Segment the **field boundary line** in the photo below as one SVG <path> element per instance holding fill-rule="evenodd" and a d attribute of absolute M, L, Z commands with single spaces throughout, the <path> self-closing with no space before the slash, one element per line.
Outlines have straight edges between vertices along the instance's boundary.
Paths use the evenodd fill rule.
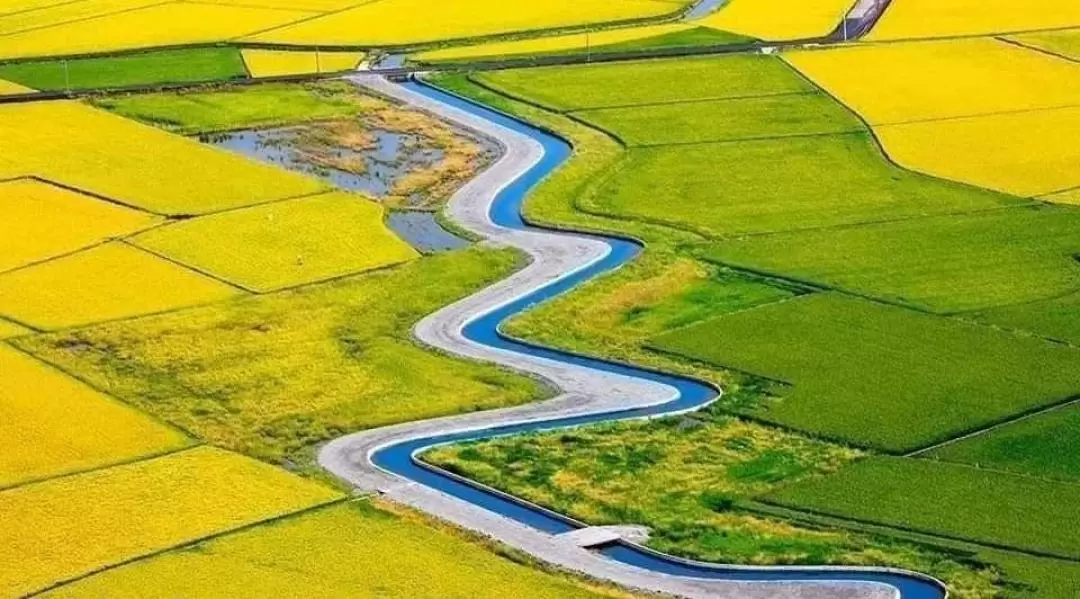
<path fill-rule="evenodd" d="M 165 0 L 157 2 L 149 0 L 147 4 L 133 7 L 112 12 L 92 15 L 55 23 L 0 33 L 0 37 L 7 37 L 19 34 L 40 31 L 77 23 L 79 23 L 113 16 L 171 4 L 177 4 L 179 0 Z"/>
<path fill-rule="evenodd" d="M 872 125 L 872 127 L 897 127 L 901 126 L 973 120 L 1004 116 L 1012 116 L 1032 113 L 1061 111 L 1080 107 L 1080 102 L 1067 104 L 992 111 L 983 113 L 937 117 L 919 118 L 906 120 L 887 122 Z"/>
<path fill-rule="evenodd" d="M 992 38 L 1039 33 L 1066 31 L 1078 29 L 1080 25 L 1073 24 L 1060 26 L 1015 30 L 990 32 L 945 34 L 931 35 L 920 37 L 910 37 L 870 40 L 862 39 L 858 41 L 862 45 L 876 45 L 918 43 L 929 43 L 980 38 Z"/>
<path fill-rule="evenodd" d="M 24 488 L 92 473 L 104 471 L 119 467 L 133 465 L 184 452 L 209 445 L 200 439 L 187 438 L 184 445 L 171 449 L 159 451 L 135 457 L 85 468 L 18 482 L 7 486 L 0 486 L 0 496 L 8 492 Z M 139 415 L 145 415 L 144 411 L 138 410 Z"/>
<path fill-rule="evenodd" d="M 182 262 L 167 255 L 137 243 L 134 239 L 119 239 L 117 242 L 162 260 L 216 281 L 246 294 L 260 295 L 260 292 L 224 278 L 199 267 Z"/>
<path fill-rule="evenodd" d="M 820 90 L 812 89 L 810 90 L 756 94 L 730 96 L 716 96 L 688 99 L 680 99 L 651 102 L 609 105 L 592 106 L 581 108 L 567 108 L 566 112 L 578 113 L 609 110 L 614 110 L 660 106 L 707 103 L 713 102 L 717 103 L 724 102 L 777 97 L 821 95 Z"/>
<path fill-rule="evenodd" d="M 97 575 L 142 561 L 157 557 L 170 552 L 191 547 L 233 534 L 240 533 L 259 527 L 276 523 L 290 518 L 303 516 L 324 509 L 328 509 L 337 505 L 345 504 L 356 499 L 348 496 L 344 496 L 319 503 L 297 510 L 239 526 L 225 529 L 171 546 L 154 550 L 150 552 L 100 567 L 69 578 L 51 583 L 47 586 L 31 591 L 22 597 L 26 598 L 37 597 L 45 593 L 70 585 Z M 316 484 L 327 486 L 322 482 Z"/>
<path fill-rule="evenodd" d="M 156 212 L 147 208 L 125 202 L 99 193 L 43 176 L 35 174 L 31 174 L 16 178 L 13 180 L 24 179 L 28 179 L 63 189 L 78 194 L 88 196 L 107 203 L 151 215 L 166 218 L 172 216 L 166 213 Z M 12 180 L 6 180 L 2 182 L 9 182 Z"/>
<path fill-rule="evenodd" d="M 53 4 L 48 4 L 31 8 L 21 9 L 9 12 L 0 13 L 0 21 L 8 17 L 21 14 L 43 10 L 80 3 L 86 2 L 90 0 L 60 0 Z"/>
<path fill-rule="evenodd" d="M 822 132 L 785 134 L 709 140 L 678 142 L 631 144 L 627 146 L 631 148 L 646 148 L 683 147 L 705 145 L 723 145 L 739 143 L 776 141 L 787 139 L 800 139 L 839 136 L 845 136 L 864 133 L 862 129 L 856 129 Z"/>
<path fill-rule="evenodd" d="M 1026 43 L 1014 37 L 1016 34 L 1005 36 L 996 36 L 994 39 L 1000 42 L 1018 47 L 1023 49 L 1057 58 L 1074 63 L 1080 63 L 1080 59 L 1045 48 Z"/>
<path fill-rule="evenodd" d="M 1080 404 L 1080 395 L 1074 395 L 1058 403 L 1016 415 L 1010 418 L 964 435 L 947 440 L 927 447 L 921 448 L 903 455 L 903 457 L 918 457 L 941 448 L 994 432 L 1000 429 L 1079 404 Z M 1004 470 L 1000 472 L 1011 472 Z M 1031 478 L 1041 478 L 1036 476 Z"/>
<path fill-rule="evenodd" d="M 766 505 L 823 517 L 865 525 L 881 527 L 914 534 L 940 538 L 946 540 L 971 544 L 991 549 L 1004 550 L 1036 557 L 1048 558 L 1072 562 L 1080 562 L 1080 557 L 1060 554 L 1034 549 L 1028 549 L 1000 543 L 980 541 L 961 535 L 954 535 L 929 531 L 915 527 L 900 525 L 892 525 L 875 520 L 845 516 L 840 516 L 823 511 L 796 505 L 790 506 L 780 501 L 774 501 L 764 496 L 753 500 Z"/>
<path fill-rule="evenodd" d="M 185 4 L 201 6 L 212 6 L 224 8 L 232 7 L 246 9 L 285 12 L 296 12 L 322 14 L 321 11 L 316 10 L 282 6 L 257 5 L 242 3 L 228 3 L 214 2 L 199 0 L 171 0 L 177 4 Z"/>

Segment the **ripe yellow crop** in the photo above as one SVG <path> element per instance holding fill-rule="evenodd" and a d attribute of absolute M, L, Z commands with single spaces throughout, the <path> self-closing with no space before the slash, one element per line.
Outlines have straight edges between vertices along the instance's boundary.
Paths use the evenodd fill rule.
<path fill-rule="evenodd" d="M 0 255 L 0 272 L 74 251 L 116 236 L 121 236 L 149 227 L 162 219 L 157 217 L 33 179 L 19 179 L 0 183 L 0 214 L 5 215 L 0 221 L 0 239 L 2 243 Z"/>
<path fill-rule="evenodd" d="M 1080 4 L 1074 0 L 1027 0 L 1020 2 L 1013 0 L 895 0 L 866 38 L 870 40 L 887 40 L 967 35 L 985 35 L 1034 30 L 1080 26 Z"/>
<path fill-rule="evenodd" d="M 332 501 L 340 497 L 336 492 L 266 464 L 214 448 L 201 447 L 163 457 L 47 481 L 0 492 L 0 563 L 18 566 L 0 569 L 0 596 L 20 596 L 91 571 L 211 535 Z"/>
<path fill-rule="evenodd" d="M 182 434 L 158 423 L 46 365 L 7 346 L 0 345 L 0 433 L 0 488 L 27 481 L 128 460 L 181 447 L 188 442 Z"/>
<path fill-rule="evenodd" d="M 269 291 L 377 268 L 413 259 L 419 254 L 385 227 L 382 206 L 362 197 L 341 192 L 331 193 L 201 217 L 150 231 L 135 238 L 134 242 L 155 252 L 257 291 Z"/>
<path fill-rule="evenodd" d="M 582 50 L 586 45 L 595 47 L 643 39 L 693 29 L 693 25 L 682 23 L 671 23 L 658 25 L 594 31 L 588 34 L 579 33 L 500 42 L 493 42 L 428 51 L 416 54 L 414 58 L 423 61 L 439 61 L 469 59 L 491 57 L 524 56 L 552 52 Z"/>
<path fill-rule="evenodd" d="M 31 333 L 31 330 L 15 323 L 2 318 L 0 318 L 0 340 L 14 337 L 26 334 Z"/>
<path fill-rule="evenodd" d="M 203 3 L 174 2 L 154 5 L 93 18 L 74 21 L 43 28 L 28 30 L 0 37 L 0 57 L 8 58 L 89 53 L 170 45 L 215 42 L 242 36 L 318 15 L 312 12 Z"/>
<path fill-rule="evenodd" d="M 0 96 L 7 95 L 11 95 L 29 93 L 36 91 L 32 89 L 12 82 L 0 79 Z"/>
<path fill-rule="evenodd" d="M 958 40 L 865 45 L 789 53 L 784 55 L 791 64 L 875 125 L 1074 105 L 1080 104 L 1080 65 L 993 39 L 965 39 Z"/>
<path fill-rule="evenodd" d="M 358 52 L 318 52 L 288 51 L 253 49 L 242 49 L 242 57 L 252 77 L 267 77 L 319 73 L 333 73 L 355 69 L 365 54 Z"/>
<path fill-rule="evenodd" d="M 766 2 L 755 0 L 732 0 L 717 11 L 695 22 L 700 25 L 770 41 L 784 41 L 824 36 L 836 29 L 852 6 L 855 0 L 773 0 Z"/>
<path fill-rule="evenodd" d="M 1050 31 L 1011 36 L 1010 39 L 1019 43 L 1076 60 L 1080 60 L 1080 28 L 1060 31 Z"/>
<path fill-rule="evenodd" d="M 345 44 L 398 45 L 484 36 L 521 31 L 529 31 L 676 14 L 686 3 L 657 0 L 583 0 L 551 2 L 503 2 L 488 0 L 381 0 L 362 4 L 352 9 L 265 32 L 248 38 L 254 41 L 301 44 Z"/>
<path fill-rule="evenodd" d="M 100 17 L 155 4 L 155 0 L 87 0 L 79 2 L 57 2 L 55 5 L 34 10 L 24 10 L 0 16 L 0 36 L 22 31 L 46 28 L 65 23 Z"/>
<path fill-rule="evenodd" d="M 0 153 L 0 178 L 30 174 L 105 196 L 118 202 L 165 214 L 195 214 L 317 192 L 326 188 L 320 181 L 266 165 L 81 104 L 63 101 L 0 105 L 0 135 L 5 151 Z"/>
<path fill-rule="evenodd" d="M 239 293 L 236 289 L 122 243 L 113 242 L 37 265 L 0 275 L 0 314 L 45 329 L 54 329 L 155 312 L 229 298 Z"/>
<path fill-rule="evenodd" d="M 1080 187 L 1046 195 L 1040 199 L 1056 203 L 1080 205 Z"/>
<path fill-rule="evenodd" d="M 1026 197 L 1041 196 L 1080 186 L 1080 147 L 1076 143 L 1076 132 L 1080 130 L 1080 107 L 1035 111 L 879 127 L 877 132 L 890 156 L 903 166 L 933 175 Z M 1076 193 L 1065 193 L 1048 199 L 1065 203 L 1075 203 Z"/>

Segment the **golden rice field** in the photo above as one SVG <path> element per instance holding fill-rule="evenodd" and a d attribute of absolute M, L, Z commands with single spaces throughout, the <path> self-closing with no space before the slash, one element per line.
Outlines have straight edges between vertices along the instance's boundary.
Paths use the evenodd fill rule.
<path fill-rule="evenodd" d="M 1050 31 L 1011 36 L 1008 39 L 1028 46 L 1075 60 L 1080 60 L 1080 28 L 1058 31 Z"/>
<path fill-rule="evenodd" d="M 164 214 L 197 214 L 319 192 L 326 188 L 320 181 L 266 165 L 75 102 L 56 101 L 0 105 L 0 136 L 6 148 L 18 148 L 17 152 L 0 152 L 0 179 L 31 174 L 107 197 L 121 203 Z"/>
<path fill-rule="evenodd" d="M 383 222 L 384 210 L 380 205 L 363 197 L 342 192 L 331 192 L 325 194 L 210 215 L 155 229 L 136 237 L 133 243 L 255 291 L 264 292 L 295 286 L 404 262 L 418 257 L 418 253 L 389 230 Z"/>
<path fill-rule="evenodd" d="M 368 0 L 201 0 L 208 3 L 223 5 L 250 6 L 256 7 L 324 12 L 343 9 L 363 3 Z"/>
<path fill-rule="evenodd" d="M 731 0 L 717 11 L 695 22 L 699 25 L 770 41 L 787 41 L 825 36 L 834 31 L 854 4 L 854 0 Z"/>
<path fill-rule="evenodd" d="M 0 35 L 6 35 L 23 31 L 46 28 L 66 23 L 110 15 L 159 3 L 154 0 L 85 0 L 78 2 L 63 2 L 44 8 L 0 16 Z"/>
<path fill-rule="evenodd" d="M 365 54 L 359 52 L 310 52 L 252 49 L 242 49 L 243 60 L 251 76 L 256 78 L 318 73 L 333 73 L 354 70 Z"/>
<path fill-rule="evenodd" d="M 785 53 L 784 58 L 811 79 L 875 125 L 1075 105 L 1080 103 L 1080 65 L 993 39 L 977 38 L 957 40 L 864 45 Z"/>
<path fill-rule="evenodd" d="M 871 124 L 891 158 L 909 169 L 1025 197 L 1038 197 L 1068 203 L 1076 202 L 1072 194 L 1052 195 L 1080 186 L 1080 151 L 1074 139 L 1080 120 L 1080 64 L 1002 41 L 985 38 L 865 45 L 787 53 L 784 57 L 801 72 L 854 110 Z"/>
<path fill-rule="evenodd" d="M 34 179 L 17 179 L 0 183 L 0 214 L 5 215 L 0 221 L 0 237 L 3 241 L 3 251 L 0 255 L 0 272 L 75 251 L 114 237 L 124 236 L 149 227 L 161 221 L 160 217 L 111 203 Z"/>
<path fill-rule="evenodd" d="M 937 37 L 983 35 L 1080 26 L 1080 4 L 1074 0 L 1027 0 L 1020 2 L 1013 0 L 894 0 L 879 22 L 866 38 L 873 41 Z"/>
<path fill-rule="evenodd" d="M 0 58 L 17 58 L 37 56 L 80 54 L 182 44 L 190 44 L 223 41 L 257 32 L 318 15 L 312 12 L 202 3 L 173 2 L 148 6 L 93 18 L 86 18 L 46 27 L 0 36 Z"/>
<path fill-rule="evenodd" d="M 0 315 L 43 329 L 56 329 L 163 311 L 230 298 L 240 293 L 237 289 L 156 257 L 148 253 L 120 242 L 111 242 L 75 254 L 0 275 Z"/>
<path fill-rule="evenodd" d="M 42 363 L 5 345 L 0 344 L 0 434 L 0 488 L 75 471 L 117 463 L 152 454 L 178 449 L 188 443 L 184 435 L 110 398 Z"/>
<path fill-rule="evenodd" d="M 21 94 L 33 92 L 35 90 L 12 82 L 0 79 L 0 96 Z"/>
<path fill-rule="evenodd" d="M 18 324 L 2 318 L 0 318 L 0 340 L 12 338 L 33 332 L 31 330 Z"/>
<path fill-rule="evenodd" d="M 1047 196 L 1048 200 L 1075 203 L 1076 193 L 1056 197 L 1050 194 L 1080 186 L 1080 146 L 1076 142 L 1076 135 L 1080 128 L 1080 107 L 1045 110 L 879 127 L 876 131 L 891 157 L 901 165 L 939 177 L 960 181 L 1025 197 Z"/>
<path fill-rule="evenodd" d="M 43 596 L 53 598 L 97 598 L 111 596 L 136 596 L 144 598 L 205 597 L 255 598 L 276 597 L 334 598 L 339 597 L 433 599 L 461 598 L 480 599 L 504 599 L 512 596 L 533 599 L 592 599 L 626 597 L 630 595 L 609 589 L 595 589 L 579 581 L 552 576 L 504 558 L 409 515 L 397 515 L 376 509 L 365 500 L 321 509 L 208 541 L 190 550 L 174 551 L 96 575 Z M 392 557 L 393 567 L 377 567 L 385 562 Z"/>
<path fill-rule="evenodd" d="M 452 3 L 441 0 L 381 0 L 358 6 L 354 8 L 248 37 L 245 40 L 290 44 L 314 44 L 405 45 L 436 41 L 487 36 L 522 31 L 530 31 L 672 15 L 685 8 L 689 3 L 682 0 L 622 0 L 618 2 L 607 0 L 562 0 L 555 2 L 504 2 L 488 0 L 458 0 Z"/>
<path fill-rule="evenodd" d="M 15 596 L 31 593 L 95 570 L 232 529 L 288 514 L 339 499 L 339 493 L 274 467 L 216 448 L 200 447 L 161 457 L 0 491 L 0 563 L 19 565 L 0 569 L 0 596 Z"/>
<path fill-rule="evenodd" d="M 577 33 L 508 41 L 491 42 L 426 51 L 415 54 L 413 58 L 423 61 L 439 61 L 473 59 L 484 57 L 526 55 L 583 49 L 587 46 L 600 46 L 633 41 L 693 29 L 695 25 L 683 23 L 667 23 L 658 25 L 602 30 L 589 33 Z"/>

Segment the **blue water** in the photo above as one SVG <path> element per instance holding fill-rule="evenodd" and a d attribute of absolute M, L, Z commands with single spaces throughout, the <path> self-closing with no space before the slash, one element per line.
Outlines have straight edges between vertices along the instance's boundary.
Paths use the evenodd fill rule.
<path fill-rule="evenodd" d="M 550 284 L 515 302 L 485 315 L 466 326 L 463 333 L 470 339 L 494 347 L 670 385 L 679 391 L 678 398 L 658 406 L 488 429 L 484 431 L 442 435 L 402 443 L 377 451 L 372 458 L 379 467 L 543 531 L 554 534 L 572 531 L 581 525 L 557 514 L 527 506 L 468 484 L 421 465 L 413 457 L 416 452 L 438 444 L 467 441 L 503 435 L 624 419 L 670 414 L 702 407 L 717 398 L 719 390 L 695 380 L 569 354 L 508 339 L 499 333 L 499 324 L 514 314 L 560 294 L 588 279 L 612 270 L 634 258 L 643 249 L 637 242 L 604 236 L 612 251 L 596 264 Z M 871 581 L 892 585 L 901 591 L 903 599 L 942 599 L 945 593 L 937 584 L 909 575 L 860 571 L 788 570 L 773 568 L 732 568 L 719 565 L 697 565 L 673 559 L 620 542 L 601 551 L 611 559 L 654 571 L 690 577 L 750 581 Z M 403 84 L 413 91 L 532 137 L 543 145 L 546 154 L 539 163 L 500 193 L 491 210 L 492 219 L 502 226 L 520 229 L 530 228 L 521 218 L 521 207 L 527 192 L 571 156 L 571 147 L 563 140 L 505 115 L 423 84 L 412 82 Z"/>

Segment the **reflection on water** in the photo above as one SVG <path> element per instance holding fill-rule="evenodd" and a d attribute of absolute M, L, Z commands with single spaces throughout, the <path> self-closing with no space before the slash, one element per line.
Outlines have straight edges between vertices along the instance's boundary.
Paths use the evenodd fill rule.
<path fill-rule="evenodd" d="M 421 252 L 428 253 L 457 249 L 468 245 L 467 241 L 450 233 L 438 223 L 434 213 L 418 211 L 393 211 L 388 218 L 388 225 L 412 246 Z"/>
<path fill-rule="evenodd" d="M 685 15 L 685 20 L 694 20 L 705 16 L 715 11 L 728 2 L 730 0 L 699 0 Z"/>

